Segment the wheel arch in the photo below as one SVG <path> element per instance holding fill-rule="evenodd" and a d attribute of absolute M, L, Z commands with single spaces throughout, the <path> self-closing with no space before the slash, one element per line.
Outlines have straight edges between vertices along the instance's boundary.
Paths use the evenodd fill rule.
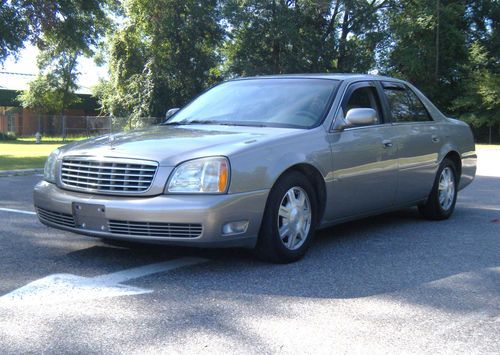
<path fill-rule="evenodd" d="M 457 179 L 459 180 L 457 183 L 459 182 L 461 177 L 462 171 L 462 161 L 459 153 L 455 150 L 450 150 L 444 156 L 441 162 L 445 159 L 450 159 L 455 165 L 456 170 L 457 168 Z"/>
<path fill-rule="evenodd" d="M 285 170 L 277 177 L 272 186 L 271 189 L 273 189 L 282 177 L 292 172 L 298 172 L 304 175 L 308 180 L 311 184 L 314 190 L 316 199 L 318 205 L 317 222 L 319 224 L 323 217 L 325 211 L 326 205 L 326 185 L 325 180 L 323 176 L 319 170 L 314 166 L 310 164 L 306 163 L 298 163 L 289 167 Z"/>

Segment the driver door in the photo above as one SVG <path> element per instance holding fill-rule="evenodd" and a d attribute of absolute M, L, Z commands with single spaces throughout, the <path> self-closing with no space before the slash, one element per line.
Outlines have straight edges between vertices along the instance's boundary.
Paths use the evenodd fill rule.
<path fill-rule="evenodd" d="M 377 122 L 366 126 L 347 127 L 342 129 L 334 129 L 330 134 L 330 140 L 333 164 L 332 201 L 329 202 L 332 219 L 336 219 L 350 217 L 388 208 L 394 205 L 396 196 L 398 167 L 396 135 L 390 123 L 385 109 L 381 104 L 380 96 L 381 90 L 375 82 L 360 82 L 349 85 L 338 113 L 337 121 L 342 121 L 350 108 L 373 108 L 377 113 Z"/>

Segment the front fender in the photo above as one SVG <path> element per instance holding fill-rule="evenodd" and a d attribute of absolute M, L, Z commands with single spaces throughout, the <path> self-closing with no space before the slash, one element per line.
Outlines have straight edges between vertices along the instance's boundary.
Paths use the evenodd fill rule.
<path fill-rule="evenodd" d="M 332 168 L 331 151 L 323 127 L 319 127 L 315 129 L 306 131 L 301 134 L 284 137 L 275 141 L 252 147 L 238 153 L 230 156 L 232 175 L 229 193 L 237 193 L 253 191 L 265 189 L 270 189 L 281 175 L 292 166 L 299 164 L 307 164 L 316 168 L 325 179 Z"/>

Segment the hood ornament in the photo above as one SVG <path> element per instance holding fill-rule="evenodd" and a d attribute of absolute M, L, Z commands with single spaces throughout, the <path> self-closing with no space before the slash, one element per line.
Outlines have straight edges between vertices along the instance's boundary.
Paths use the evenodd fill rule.
<path fill-rule="evenodd" d="M 111 148 L 112 150 L 116 148 L 114 146 L 113 148 L 113 143 L 114 143 L 116 138 L 115 137 L 114 135 L 109 135 L 108 141 L 110 146 L 110 150 Z"/>

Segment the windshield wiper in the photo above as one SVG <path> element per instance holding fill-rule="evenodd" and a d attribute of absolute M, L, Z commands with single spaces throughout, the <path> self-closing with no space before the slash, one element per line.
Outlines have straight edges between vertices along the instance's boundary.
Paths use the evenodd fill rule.
<path fill-rule="evenodd" d="M 239 126 L 258 127 L 267 127 L 266 125 L 262 124 L 247 122 L 249 123 L 237 122 L 221 122 L 218 124 L 228 126 Z"/>
<path fill-rule="evenodd" d="M 178 125 L 201 124 L 211 124 L 215 125 L 232 126 L 243 126 L 262 127 L 266 127 L 266 125 L 262 124 L 255 123 L 249 122 L 241 122 L 237 121 L 235 122 L 227 121 L 208 120 L 210 119 L 204 120 L 192 120 L 187 119 L 183 120 L 174 122 L 166 122 L 162 124 L 167 125 Z"/>
<path fill-rule="evenodd" d="M 163 124 L 168 125 L 180 125 L 199 124 L 221 124 L 221 122 L 213 120 L 191 120 L 185 119 L 187 120 L 183 120 L 174 122 L 166 122 Z"/>

